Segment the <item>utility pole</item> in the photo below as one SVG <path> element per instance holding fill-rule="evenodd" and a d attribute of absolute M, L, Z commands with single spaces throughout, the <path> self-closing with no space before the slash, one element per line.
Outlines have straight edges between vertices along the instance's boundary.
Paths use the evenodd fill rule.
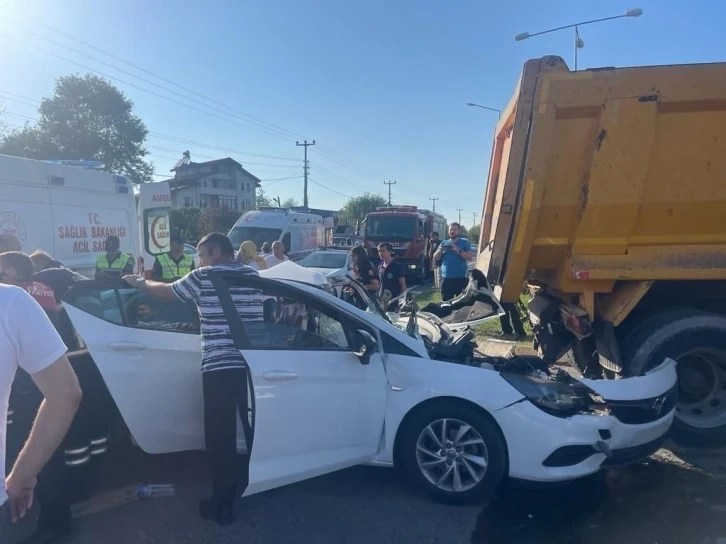
<path fill-rule="evenodd" d="M 431 200 L 433 204 L 432 214 L 433 213 L 435 213 L 436 201 L 439 200 L 439 197 L 430 197 L 429 200 Z"/>
<path fill-rule="evenodd" d="M 296 146 L 304 146 L 304 207 L 308 209 L 308 180 L 309 166 L 307 156 L 307 150 L 308 146 L 316 145 L 315 139 L 310 143 L 306 140 L 304 140 L 304 143 L 296 142 Z"/>
<path fill-rule="evenodd" d="M 457 210 L 458 214 L 458 221 L 460 225 L 461 223 L 461 213 L 463 210 L 462 208 L 458 208 Z"/>
<path fill-rule="evenodd" d="M 472 212 L 473 214 L 473 226 L 476 225 L 477 212 Z"/>
<path fill-rule="evenodd" d="M 394 181 L 392 181 L 388 180 L 390 181 L 384 181 L 383 183 L 388 186 L 388 206 L 391 207 L 391 186 L 396 184 L 398 182 Z"/>

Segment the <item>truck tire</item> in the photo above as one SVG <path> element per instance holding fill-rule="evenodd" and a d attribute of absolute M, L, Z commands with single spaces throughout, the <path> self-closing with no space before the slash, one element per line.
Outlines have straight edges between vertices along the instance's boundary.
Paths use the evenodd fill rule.
<path fill-rule="evenodd" d="M 576 338 L 573 342 L 571 348 L 566 352 L 564 357 L 571 366 L 577 369 L 587 378 L 595 379 L 604 377 L 603 369 L 600 365 L 596 353 L 596 348 L 593 336 L 581 340 Z"/>
<path fill-rule="evenodd" d="M 639 376 L 663 362 L 666 357 L 678 362 L 679 392 L 679 401 L 672 429 L 673 440 L 684 446 L 699 447 L 718 447 L 726 445 L 726 316 L 685 308 L 664 310 L 646 317 L 630 330 L 621 341 L 621 352 L 625 375 Z"/>

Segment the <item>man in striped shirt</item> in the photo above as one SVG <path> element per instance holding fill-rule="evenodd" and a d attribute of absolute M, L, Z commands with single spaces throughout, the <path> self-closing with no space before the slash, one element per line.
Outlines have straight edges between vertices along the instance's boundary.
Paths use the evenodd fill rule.
<path fill-rule="evenodd" d="M 237 461 L 237 427 L 236 414 L 240 414 L 248 445 L 251 437 L 248 390 L 248 371 L 246 362 L 234 343 L 233 336 L 211 279 L 209 272 L 234 272 L 241 274 L 258 275 L 257 270 L 234 261 L 234 249 L 228 237 L 221 233 L 213 233 L 204 237 L 197 246 L 201 266 L 172 284 L 146 280 L 136 275 L 124 276 L 126 281 L 152 297 L 162 300 L 195 301 L 199 312 L 202 343 L 202 366 L 204 409 L 205 441 L 212 474 L 212 496 L 200 502 L 200 515 L 206 519 L 214 519 L 220 526 L 234 522 L 233 507 L 240 483 L 246 486 L 248 482 L 237 482 L 240 471 L 248 479 L 248 462 L 244 459 L 245 469 L 241 471 Z M 243 320 L 261 322 L 263 318 L 262 296 L 259 290 L 231 286 L 229 291 L 237 311 Z"/>

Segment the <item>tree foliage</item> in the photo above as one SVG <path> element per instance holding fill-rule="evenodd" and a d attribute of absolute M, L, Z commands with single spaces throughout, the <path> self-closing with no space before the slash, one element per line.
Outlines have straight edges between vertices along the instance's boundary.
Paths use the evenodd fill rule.
<path fill-rule="evenodd" d="M 289 197 L 282 201 L 281 207 L 285 208 L 289 208 L 299 206 L 299 202 L 294 198 L 293 197 Z"/>
<path fill-rule="evenodd" d="M 256 207 L 269 207 L 273 205 L 271 199 L 267 195 L 263 188 L 258 188 L 256 195 Z"/>
<path fill-rule="evenodd" d="M 188 242 L 197 242 L 203 236 L 200 229 L 200 220 L 202 213 L 201 208 L 189 207 L 184 207 L 180 208 L 173 208 L 171 214 L 171 223 L 175 232 L 179 234 Z"/>
<path fill-rule="evenodd" d="M 40 118 L 35 125 L 26 124 L 24 128 L 12 131 L 4 136 L 0 142 L 0 153 L 36 159 L 97 160 L 105 164 L 105 170 L 125 175 L 135 183 L 151 182 L 154 169 L 153 164 L 144 161 L 149 152 L 144 145 L 148 131 L 140 118 L 133 114 L 133 103 L 118 89 L 105 79 L 91 74 L 85 76 L 73 75 L 57 78 L 53 95 L 43 99 L 38 110 Z"/>
<path fill-rule="evenodd" d="M 230 210 L 226 208 L 206 208 L 201 211 L 198 223 L 200 237 L 213 232 L 222 232 L 226 234 L 234 225 L 240 216 L 240 212 L 234 210 Z"/>
<path fill-rule="evenodd" d="M 370 212 L 375 211 L 377 207 L 387 206 L 387 201 L 383 196 L 370 193 L 364 193 L 363 195 L 349 199 L 340 211 L 341 217 L 351 220 L 363 219 Z"/>
<path fill-rule="evenodd" d="M 471 243 L 476 244 L 480 243 L 479 242 L 481 225 L 473 225 L 475 226 L 471 227 L 467 230 L 468 234 L 468 237 Z"/>

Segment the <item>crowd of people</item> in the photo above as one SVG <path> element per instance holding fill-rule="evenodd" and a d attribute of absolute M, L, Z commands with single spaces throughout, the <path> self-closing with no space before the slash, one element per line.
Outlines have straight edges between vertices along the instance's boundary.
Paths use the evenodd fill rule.
<path fill-rule="evenodd" d="M 63 265 L 46 252 L 39 249 L 26 256 L 18 240 L 10 235 L 1 235 L 0 244 L 0 421 L 6 420 L 11 387 L 18 368 L 26 371 L 44 397 L 27 440 L 0 490 L 0 542 L 8 522 L 22 518 L 30 507 L 40 478 L 38 498 L 41 508 L 38 531 L 28 542 L 46 543 L 71 533 L 70 504 L 58 499 L 63 490 L 56 488 L 43 500 L 43 467 L 57 454 L 81 401 L 81 387 L 66 354 L 75 336 L 60 299 L 76 282 L 87 279 Z M 237 454 L 236 415 L 240 414 L 249 451 L 252 445 L 248 391 L 249 370 L 243 356 L 236 347 L 215 287 L 220 271 L 251 275 L 288 261 L 282 242 L 262 245 L 260 256 L 253 241 L 244 241 L 236 253 L 229 238 L 221 233 L 210 233 L 197 244 L 199 268 L 184 250 L 184 240 L 176 234 L 170 238 L 170 251 L 155 258 L 149 279 L 134 273 L 135 263 L 133 257 L 121 251 L 119 238 L 110 235 L 105 242 L 105 252 L 97 257 L 95 279 L 120 278 L 140 291 L 140 298 L 134 301 L 134 314 L 140 323 L 155 319 L 154 301 L 180 301 L 196 305 L 201 335 L 205 438 L 212 476 L 212 494 L 199 503 L 199 515 L 223 525 L 234 522 L 233 504 L 248 481 L 248 459 Z M 427 248 L 430 265 L 443 300 L 451 300 L 463 292 L 467 285 L 468 263 L 476 257 L 468 240 L 461 237 L 459 224 L 452 223 L 446 241 L 433 232 Z M 391 244 L 383 242 L 376 247 L 381 262 L 376 268 L 364 247 L 351 248 L 354 277 L 371 295 L 377 295 L 386 308 L 407 291 L 405 266 L 396 259 Z M 246 321 L 267 321 L 266 298 L 259 290 L 241 287 L 229 288 L 237 313 Z M 288 308 L 275 317 L 285 321 L 299 321 L 289 314 L 295 308 Z M 0 431 L 0 466 L 4 465 L 5 433 Z M 502 316 L 502 330 L 511 334 L 509 315 Z M 515 334 L 524 334 L 519 318 L 514 319 Z"/>

